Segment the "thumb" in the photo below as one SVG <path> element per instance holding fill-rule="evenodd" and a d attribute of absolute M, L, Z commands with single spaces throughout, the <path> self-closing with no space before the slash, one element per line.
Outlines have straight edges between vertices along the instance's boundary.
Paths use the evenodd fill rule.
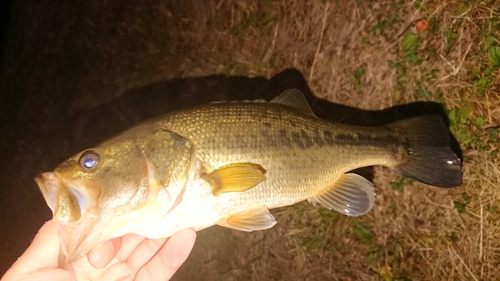
<path fill-rule="evenodd" d="M 50 273 L 46 271 L 56 271 L 54 276 L 66 275 L 66 277 L 71 277 L 70 272 L 58 268 L 59 244 L 58 227 L 51 219 L 42 226 L 34 238 L 31 244 L 28 248 L 6 273 L 2 279 L 2 281 L 7 280 L 21 280 L 35 274 L 35 276 L 40 277 L 39 273 Z M 70 278 L 66 278 L 66 280 L 70 280 Z"/>
<path fill-rule="evenodd" d="M 59 245 L 58 228 L 52 219 L 42 226 L 34 238 L 31 244 L 14 265 L 14 266 L 19 263 L 23 264 L 23 268 L 30 264 L 29 270 L 34 270 L 49 267 L 58 268 Z"/>

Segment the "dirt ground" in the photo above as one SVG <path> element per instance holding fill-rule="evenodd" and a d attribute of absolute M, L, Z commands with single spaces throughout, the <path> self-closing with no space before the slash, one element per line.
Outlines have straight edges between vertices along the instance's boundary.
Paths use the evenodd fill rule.
<path fill-rule="evenodd" d="M 14 4 L 0 83 L 0 253 L 0 275 L 4 272 L 28 245 L 35 232 L 51 215 L 33 179 L 36 174 L 52 169 L 65 158 L 97 143 L 142 120 L 174 109 L 217 100 L 271 98 L 287 88 L 297 88 L 304 91 L 318 117 L 351 124 L 378 125 L 416 115 L 437 114 L 446 118 L 454 138 L 452 145 L 463 158 L 464 180 L 459 188 L 442 189 L 411 181 L 379 166 L 360 171 L 375 183 L 377 194 L 376 205 L 370 213 L 360 218 L 349 218 L 304 202 L 272 211 L 279 223 L 270 230 L 245 233 L 216 226 L 199 232 L 194 251 L 173 280 L 500 280 L 499 204 L 500 160 L 499 156 L 500 106 L 500 1 L 385 0 L 381 1 L 324 0 L 304 1 L 259 1 L 255 0 L 183 1 L 46 1 L 18 0 Z"/>

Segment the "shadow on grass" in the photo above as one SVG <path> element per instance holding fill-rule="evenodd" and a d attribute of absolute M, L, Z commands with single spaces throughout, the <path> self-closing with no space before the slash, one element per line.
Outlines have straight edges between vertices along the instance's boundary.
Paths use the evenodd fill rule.
<path fill-rule="evenodd" d="M 427 115 L 437 115 L 442 117 L 445 123 L 449 125 L 447 115 L 441 104 L 433 102 L 416 102 L 408 104 L 399 105 L 379 111 L 370 111 L 333 103 L 326 100 L 315 97 L 309 88 L 303 75 L 297 69 L 287 69 L 268 79 L 261 77 L 252 78 L 237 76 L 213 75 L 201 77 L 177 79 L 156 83 L 129 91 L 120 98 L 95 108 L 76 118 L 73 124 L 101 132 L 98 136 L 110 137 L 116 133 L 131 126 L 135 123 L 173 110 L 186 108 L 215 101 L 232 100 L 252 100 L 264 98 L 269 100 L 278 95 L 287 89 L 294 88 L 302 91 L 318 117 L 335 122 L 364 126 L 381 126 L 388 123 L 412 117 Z M 462 153 L 455 138 L 450 134 L 454 152 L 461 157 Z M 89 139 L 89 144 L 95 143 L 96 139 Z"/>

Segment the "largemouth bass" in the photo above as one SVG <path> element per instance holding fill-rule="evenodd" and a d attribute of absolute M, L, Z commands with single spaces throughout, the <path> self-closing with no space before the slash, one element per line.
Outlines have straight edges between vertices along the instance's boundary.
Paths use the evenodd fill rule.
<path fill-rule="evenodd" d="M 293 204 L 303 200 L 332 209 L 349 216 L 358 216 L 367 213 L 373 207 L 375 195 L 373 184 L 362 177 L 348 171 L 365 166 L 382 165 L 390 168 L 396 172 L 433 186 L 452 187 L 460 185 L 462 177 L 461 162 L 449 146 L 449 132 L 439 116 L 424 116 L 396 122 L 382 127 L 363 127 L 332 123 L 316 117 L 299 90 L 288 90 L 271 101 L 218 102 L 171 113 L 138 125 L 94 147 L 74 155 L 56 167 L 54 171 L 41 174 L 35 178 L 48 205 L 52 209 L 54 219 L 60 226 L 61 252 L 60 265 L 67 268 L 100 242 L 130 233 L 152 238 L 165 238 L 185 228 L 200 230 L 216 224 L 238 230 L 249 231 L 271 228 L 276 222 L 269 209 Z"/>

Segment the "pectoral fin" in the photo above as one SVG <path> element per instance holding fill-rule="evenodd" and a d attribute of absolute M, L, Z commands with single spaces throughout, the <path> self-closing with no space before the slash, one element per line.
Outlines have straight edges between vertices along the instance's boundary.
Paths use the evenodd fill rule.
<path fill-rule="evenodd" d="M 310 198 L 309 201 L 313 204 L 319 203 L 330 210 L 332 209 L 349 216 L 358 216 L 366 214 L 374 206 L 375 194 L 373 185 L 363 177 L 353 173 L 348 173 L 341 176 L 334 184 L 331 188 L 318 194 L 314 197 Z"/>
<path fill-rule="evenodd" d="M 250 232 L 256 230 L 262 230 L 270 228 L 277 223 L 274 217 L 267 208 L 261 206 L 256 208 L 246 211 L 235 214 L 227 218 L 222 220 L 217 223 L 218 225 L 238 230 Z"/>
<path fill-rule="evenodd" d="M 235 163 L 224 166 L 213 171 L 212 172 L 202 176 L 206 180 L 211 183 L 213 189 L 213 193 L 216 194 L 228 192 L 240 192 L 248 190 L 266 179 L 265 175 L 266 171 L 262 166 L 252 163 Z"/>

